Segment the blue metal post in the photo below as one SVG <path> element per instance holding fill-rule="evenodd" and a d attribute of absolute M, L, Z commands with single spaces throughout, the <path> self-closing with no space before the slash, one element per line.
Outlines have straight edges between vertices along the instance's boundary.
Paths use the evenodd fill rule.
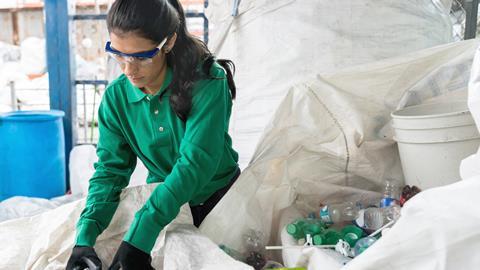
<path fill-rule="evenodd" d="M 478 10 L 479 0 L 465 0 L 464 3 L 464 8 L 466 13 L 464 38 L 465 40 L 470 39 L 472 39 L 476 37 L 477 25 L 477 20 Z"/>
<path fill-rule="evenodd" d="M 69 13 L 73 10 L 75 2 L 71 1 L 73 5 L 70 5 L 69 0 L 45 0 L 44 10 L 46 19 L 46 26 L 47 63 L 49 76 L 50 108 L 60 110 L 65 112 L 65 116 L 63 120 L 64 124 L 67 174 L 66 179 L 68 189 L 68 174 L 69 154 L 76 141 L 76 124 L 77 120 L 76 107 L 75 69 L 74 54 L 71 53 L 70 38 L 75 37 L 69 33 L 73 28 L 72 22 L 69 19 Z"/>
<path fill-rule="evenodd" d="M 204 13 L 203 12 L 204 25 L 204 40 L 205 44 L 208 44 L 209 38 L 209 24 L 208 19 L 205 14 L 205 10 Z M 208 0 L 205 0 L 204 3 L 204 9 L 206 9 L 208 6 Z"/>

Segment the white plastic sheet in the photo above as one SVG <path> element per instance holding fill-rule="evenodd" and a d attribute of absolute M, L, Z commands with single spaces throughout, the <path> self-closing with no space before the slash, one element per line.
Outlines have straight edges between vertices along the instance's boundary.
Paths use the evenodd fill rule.
<path fill-rule="evenodd" d="M 50 270 L 64 269 L 74 244 L 75 226 L 86 200 L 82 199 L 62 206 L 53 210 L 32 217 L 17 219 L 0 223 L 0 243 L 9 243 L 9 248 L 3 248 L 0 254 L 0 269 L 15 269 Z M 197 229 L 193 227 L 189 207 L 184 205 L 176 219 L 165 229 L 161 233 L 152 252 L 152 264 L 157 270 L 164 269 L 189 269 L 193 270 L 202 269 L 225 269 L 246 270 L 251 268 L 244 264 L 233 260 L 210 240 L 199 234 Z M 132 220 L 137 209 L 142 206 L 156 185 L 145 185 L 125 190 L 121 196 L 121 202 L 109 227 L 98 238 L 95 249 L 103 263 L 104 267 L 108 266 Z M 168 230 L 166 241 L 164 236 Z"/>
<path fill-rule="evenodd" d="M 21 50 L 21 57 L 20 62 L 22 70 L 25 74 L 40 74 L 46 72 L 46 65 L 47 67 L 46 58 L 46 43 L 45 39 L 34 37 L 29 37 L 22 41 L 20 46 Z"/>
<path fill-rule="evenodd" d="M 35 198 L 19 196 L 12 197 L 7 199 L 0 202 L 0 222 L 12 219 L 33 216 L 58 207 L 64 204 L 77 200 L 82 196 L 78 195 L 65 195 L 63 196 L 51 199 L 51 200 L 40 198 Z"/>
<path fill-rule="evenodd" d="M 235 79 L 238 91 L 237 99 L 233 108 L 230 129 L 234 144 L 240 155 L 240 164 L 242 169 L 249 163 L 265 127 L 288 90 L 295 84 L 303 82 L 319 73 L 331 72 L 356 65 L 368 63 L 401 55 L 453 41 L 452 28 L 449 16 L 451 0 L 438 1 L 426 0 L 389 0 L 385 1 L 367 0 L 343 1 L 319 0 L 314 1 L 300 0 L 241 0 L 238 9 L 238 17 L 231 17 L 233 1 L 215 0 L 209 2 L 207 13 L 212 30 L 209 45 L 220 58 L 232 59 L 237 67 Z"/>
<path fill-rule="evenodd" d="M 200 230 L 215 241 L 239 250 L 245 249 L 240 240 L 246 229 L 256 229 L 267 235 L 267 244 L 280 245 L 279 232 L 281 211 L 292 205 L 305 211 L 318 210 L 318 202 L 332 202 L 374 196 L 386 178 L 396 179 L 400 185 L 403 180 L 397 149 L 392 137 L 392 129 L 390 123 L 390 112 L 402 107 L 445 98 L 466 101 L 466 90 L 471 64 L 479 40 L 471 40 L 437 47 L 411 54 L 345 70 L 341 72 L 320 75 L 315 79 L 297 85 L 291 89 L 279 107 L 262 138 L 251 162 L 226 196 L 206 219 Z M 404 249 L 416 243 L 412 241 L 402 247 L 402 252 L 391 246 L 392 251 L 385 254 L 395 269 L 409 269 L 399 267 L 409 253 Z M 423 219 L 419 219 L 417 225 L 427 231 L 429 219 L 437 215 L 441 221 L 445 213 L 441 213 L 442 205 L 453 199 L 447 197 L 437 198 L 441 205 L 429 208 L 430 213 Z M 433 247 L 443 247 L 443 258 L 449 259 L 457 255 L 457 251 L 451 251 L 450 242 L 446 240 Z M 414 258 L 420 261 L 435 260 L 424 256 L 439 254 L 424 252 Z M 431 227 L 442 236 L 453 228 Z M 472 247 L 464 238 L 465 254 L 473 254 L 466 250 Z M 410 228 L 404 225 L 401 230 L 403 236 L 407 236 Z M 416 221 L 410 215 L 408 219 L 410 226 L 417 226 Z M 457 227 L 460 236 L 467 227 Z M 443 189 L 438 195 L 446 196 L 448 190 Z M 469 220 L 464 226 L 474 225 L 475 220 Z M 453 204 L 459 207 L 467 201 Z M 383 258 L 379 252 L 373 258 Z M 449 215 L 456 215 L 450 207 Z M 418 269 L 447 269 L 439 268 L 413 268 Z M 462 197 L 462 190 L 455 196 Z M 470 231 L 464 235 L 474 236 Z M 403 256 L 392 256 L 397 252 Z M 455 222 L 446 226 L 456 226 Z M 236 227 L 234 231 L 225 229 Z M 458 214 L 460 219 L 467 218 Z M 319 261 L 310 262 L 319 265 Z"/>
<path fill-rule="evenodd" d="M 480 48 L 478 48 L 476 52 L 474 60 L 472 65 L 471 74 L 468 87 L 468 103 L 469 109 L 474 119 L 476 124 L 480 132 Z M 460 168 L 460 174 L 463 180 L 471 177 L 480 175 L 480 147 L 476 154 L 474 154 L 467 158 L 462 161 Z"/>
<path fill-rule="evenodd" d="M 79 194 L 85 196 L 88 194 L 89 181 L 95 171 L 94 164 L 98 159 L 94 145 L 79 145 L 74 147 L 70 153 L 69 171 L 70 173 L 70 183 L 72 194 Z M 148 171 L 141 161 L 138 158 L 137 165 L 132 175 L 128 186 L 131 187 L 145 184 L 148 175 Z"/>
<path fill-rule="evenodd" d="M 20 48 L 17 46 L 9 44 L 4 42 L 0 42 L 0 65 L 6 62 L 17 61 L 20 59 Z"/>

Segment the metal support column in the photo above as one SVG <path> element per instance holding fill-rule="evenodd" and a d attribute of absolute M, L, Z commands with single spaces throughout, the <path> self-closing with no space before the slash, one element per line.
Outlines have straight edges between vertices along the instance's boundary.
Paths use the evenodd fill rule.
<path fill-rule="evenodd" d="M 67 176 L 67 190 L 69 187 L 68 174 L 69 154 L 76 140 L 76 125 L 77 121 L 76 104 L 75 69 L 74 55 L 71 51 L 70 40 L 75 35 L 70 35 L 73 26 L 69 18 L 70 11 L 73 11 L 75 1 L 71 1 L 73 5 L 70 5 L 69 0 L 45 0 L 44 9 L 46 21 L 45 31 L 46 33 L 47 55 L 47 62 L 49 77 L 50 108 L 66 112 L 63 121 L 64 126 Z"/>
<path fill-rule="evenodd" d="M 465 0 L 464 4 L 464 8 L 466 12 L 465 27 L 465 32 L 464 39 L 466 40 L 475 38 L 477 29 L 477 19 L 479 0 Z"/>
<path fill-rule="evenodd" d="M 205 14 L 205 10 L 207 9 L 208 5 L 208 0 L 205 0 L 204 3 L 204 10 L 203 14 L 204 24 L 204 40 L 205 44 L 208 44 L 209 38 L 209 24 L 208 19 Z"/>

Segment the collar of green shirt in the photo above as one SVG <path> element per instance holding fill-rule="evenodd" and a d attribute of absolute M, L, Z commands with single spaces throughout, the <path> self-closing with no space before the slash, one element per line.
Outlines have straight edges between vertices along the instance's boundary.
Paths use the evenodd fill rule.
<path fill-rule="evenodd" d="M 170 91 L 166 90 L 167 87 L 170 83 L 172 79 L 172 71 L 170 67 L 167 67 L 167 69 L 164 81 L 159 91 L 153 96 L 145 93 L 137 87 L 133 86 L 127 79 L 128 83 L 131 87 L 127 92 L 128 103 L 132 103 L 137 102 L 143 99 L 148 96 L 153 97 L 159 96 L 165 91 L 169 91 L 162 95 L 166 97 L 170 95 Z"/>

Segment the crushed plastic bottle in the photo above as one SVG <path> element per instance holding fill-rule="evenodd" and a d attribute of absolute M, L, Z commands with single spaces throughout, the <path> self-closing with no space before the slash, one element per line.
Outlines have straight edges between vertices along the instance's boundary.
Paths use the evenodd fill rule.
<path fill-rule="evenodd" d="M 388 222 L 394 220 L 396 220 L 395 221 L 399 219 L 401 214 L 401 208 L 399 205 L 395 204 L 384 209 L 384 214 L 386 222 Z"/>
<path fill-rule="evenodd" d="M 250 251 L 247 255 L 245 262 L 256 270 L 260 270 L 261 269 L 265 266 L 266 262 L 266 260 L 264 256 L 260 253 L 255 251 Z"/>
<path fill-rule="evenodd" d="M 244 240 L 246 245 L 247 251 L 245 257 L 245 262 L 256 270 L 261 270 L 267 261 L 264 252 L 263 240 L 264 236 L 261 232 L 253 230 L 249 230 L 244 236 Z"/>
<path fill-rule="evenodd" d="M 371 207 L 366 209 L 363 213 L 364 215 L 364 224 L 365 225 L 361 226 L 367 230 L 372 231 L 376 230 L 380 228 L 384 225 L 385 216 L 384 212 L 385 212 L 383 208 L 379 208 Z"/>
<path fill-rule="evenodd" d="M 353 221 L 359 217 L 359 212 L 362 208 L 361 205 L 350 202 L 346 202 L 339 204 L 334 204 L 326 205 L 322 207 L 319 213 L 321 220 L 327 224 L 332 224 L 345 221 Z"/>

